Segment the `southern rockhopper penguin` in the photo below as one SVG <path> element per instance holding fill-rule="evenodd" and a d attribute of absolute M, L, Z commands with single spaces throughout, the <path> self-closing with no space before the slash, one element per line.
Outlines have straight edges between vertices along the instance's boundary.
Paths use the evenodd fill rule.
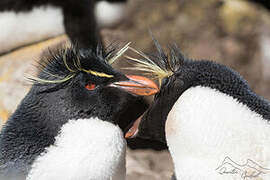
<path fill-rule="evenodd" d="M 100 40 L 99 32 L 99 28 L 111 26 L 119 22 L 126 12 L 127 0 L 82 0 L 78 1 L 70 0 L 36 0 L 32 1 L 26 0 L 0 0 L 0 45 L 1 43 L 0 54 L 4 53 L 24 45 L 36 42 L 56 36 L 61 34 L 66 33 L 73 44 L 76 44 L 83 48 L 95 48 Z"/>
<path fill-rule="evenodd" d="M 270 106 L 269 101 L 259 96 L 253 92 L 246 81 L 235 71 L 227 67 L 208 60 L 195 61 L 184 57 L 176 46 L 172 46 L 170 55 L 165 54 L 155 39 L 158 53 L 158 56 L 147 56 L 139 52 L 146 60 L 136 60 L 138 70 L 148 71 L 162 82 L 160 92 L 155 95 L 154 101 L 148 110 L 134 125 L 126 135 L 127 138 L 137 134 L 137 137 L 152 139 L 161 141 L 167 143 L 175 168 L 176 178 L 180 180 L 224 180 L 247 179 L 261 179 L 266 180 L 270 179 Z"/>
<path fill-rule="evenodd" d="M 75 49 L 77 48 L 62 49 L 50 56 L 44 57 L 39 64 L 40 74 L 35 78 L 31 78 L 34 82 L 33 86 L 4 126 L 1 132 L 0 141 L 0 179 L 47 180 L 72 179 L 81 180 L 89 179 L 102 180 L 116 179 L 118 180 L 125 179 L 125 151 L 126 143 L 123 135 L 137 118 L 146 110 L 147 106 L 141 96 L 155 94 L 158 90 L 157 85 L 149 79 L 139 76 L 127 76 L 113 69 L 110 64 L 126 50 L 126 46 L 117 52 L 111 50 L 105 54 L 103 49 L 98 47 L 96 51 Z"/>

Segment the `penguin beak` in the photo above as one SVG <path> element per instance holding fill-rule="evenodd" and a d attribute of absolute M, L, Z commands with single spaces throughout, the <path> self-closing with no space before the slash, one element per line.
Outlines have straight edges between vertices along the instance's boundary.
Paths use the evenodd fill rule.
<path fill-rule="evenodd" d="M 115 82 L 109 85 L 109 86 L 114 87 L 116 87 L 124 90 L 127 91 L 132 94 L 142 96 L 148 96 L 156 94 L 159 90 L 158 86 L 151 80 L 145 77 L 134 75 L 127 75 L 125 76 L 129 79 L 127 81 L 123 81 Z"/>
<path fill-rule="evenodd" d="M 129 139 L 127 138 L 135 138 L 137 135 L 139 131 L 138 129 L 143 116 L 144 116 L 145 113 L 139 117 L 133 124 L 132 126 L 128 131 L 127 133 L 126 131 L 125 138 Z"/>

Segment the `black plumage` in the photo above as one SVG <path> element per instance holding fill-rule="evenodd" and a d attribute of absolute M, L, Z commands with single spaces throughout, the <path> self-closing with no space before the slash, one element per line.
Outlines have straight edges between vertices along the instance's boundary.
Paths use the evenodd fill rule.
<path fill-rule="evenodd" d="M 125 133 L 130 123 L 146 110 L 147 106 L 141 97 L 132 95 L 129 93 L 118 88 L 110 87 L 110 84 L 115 82 L 124 81 L 128 79 L 125 75 L 113 69 L 107 61 L 114 56 L 114 51 L 109 51 L 109 53 L 104 53 L 104 49 L 98 47 L 96 51 L 88 50 L 82 50 L 74 48 L 62 49 L 47 57 L 43 57 L 39 66 L 40 71 L 37 78 L 31 78 L 34 82 L 33 86 L 4 126 L 1 132 L 0 141 L 0 179 L 25 179 L 35 158 L 43 152 L 45 148 L 54 143 L 55 138 L 63 124 L 65 124 L 68 120 L 73 119 L 97 117 L 102 120 L 117 124 Z M 85 87 L 89 84 L 94 84 L 95 88 L 90 90 Z"/>

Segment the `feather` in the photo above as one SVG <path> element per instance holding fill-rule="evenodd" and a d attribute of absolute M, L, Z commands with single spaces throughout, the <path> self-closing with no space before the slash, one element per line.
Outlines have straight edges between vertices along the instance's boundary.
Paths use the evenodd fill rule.
<path fill-rule="evenodd" d="M 67 47 L 60 47 L 53 51 L 49 49 L 47 53 L 43 53 L 42 59 L 38 62 L 38 67 L 39 71 L 38 77 L 28 76 L 28 80 L 36 84 L 57 84 L 67 82 L 72 80 L 78 73 L 83 72 L 96 76 L 106 78 L 111 78 L 114 76 L 105 72 L 97 71 L 91 69 L 93 64 L 91 64 L 91 59 L 95 58 L 100 60 L 104 63 L 109 64 L 109 65 L 113 63 L 127 51 L 130 44 L 131 43 L 127 43 L 124 47 L 117 51 L 115 45 L 112 46 L 106 49 L 108 52 L 103 49 L 102 45 L 99 45 L 96 49 L 96 51 L 92 51 L 91 49 L 87 50 L 83 50 L 79 49 L 75 46 Z"/>
<path fill-rule="evenodd" d="M 131 47 L 129 47 L 129 49 L 142 57 L 143 58 L 136 58 L 128 56 L 125 56 L 128 60 L 134 62 L 134 67 L 130 67 L 124 68 L 122 69 L 133 70 L 142 71 L 147 75 L 153 78 L 154 79 L 158 80 L 160 85 L 163 79 L 171 76 L 179 69 L 181 64 L 185 61 L 185 57 L 182 54 L 179 48 L 174 44 L 170 46 L 169 45 L 170 54 L 166 55 L 164 51 L 161 47 L 157 40 L 152 36 L 154 43 L 155 46 L 157 50 L 157 54 L 155 55 L 147 55 L 144 53 Z"/>
<path fill-rule="evenodd" d="M 129 43 L 128 43 L 114 55 L 112 58 L 108 59 L 108 63 L 111 64 L 112 64 L 120 57 L 128 50 L 129 46 L 131 43 L 130 41 Z"/>

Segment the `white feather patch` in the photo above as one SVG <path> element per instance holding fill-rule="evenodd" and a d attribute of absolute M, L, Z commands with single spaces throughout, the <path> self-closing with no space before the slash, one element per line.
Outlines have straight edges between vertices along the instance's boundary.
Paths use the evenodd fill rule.
<path fill-rule="evenodd" d="M 95 14 L 99 27 L 110 27 L 120 22 L 126 14 L 127 8 L 127 3 L 110 3 L 106 1 L 101 1 L 96 4 L 95 10 Z"/>
<path fill-rule="evenodd" d="M 168 116 L 166 124 L 166 136 L 170 152 L 173 159 L 177 178 L 183 180 L 238 180 L 249 179 L 250 173 L 257 170 L 262 173 L 250 179 L 255 180 L 265 180 L 270 179 L 270 124 L 258 114 L 252 111 L 246 106 L 239 102 L 235 99 L 216 90 L 209 88 L 199 86 L 186 90 L 180 97 L 174 105 Z M 225 166 L 230 165 L 227 168 L 228 172 L 222 174 L 219 168 L 226 157 L 226 161 L 231 160 L 235 162 L 225 163 Z M 252 160 L 265 169 L 255 167 L 254 163 L 250 169 L 248 166 L 237 166 L 244 165 L 248 160 Z M 235 169 L 228 169 L 229 168 L 237 168 Z"/>
<path fill-rule="evenodd" d="M 26 180 L 103 180 L 124 180 L 126 171 L 125 166 L 126 140 L 123 138 L 123 134 L 120 128 L 108 122 L 102 121 L 97 118 L 87 119 L 71 120 L 63 126 L 60 133 L 56 138 L 55 144 L 47 148 L 44 154 L 43 154 L 34 161 L 32 168 Z"/>
<path fill-rule="evenodd" d="M 28 44 L 59 35 L 64 33 L 63 17 L 62 10 L 58 8 L 50 6 L 42 6 L 35 8 L 31 11 L 15 13 L 14 11 L 8 11 L 0 12 L 0 45 L 1 43 L 0 49 L 0 53 L 8 51 L 26 44 Z"/>

